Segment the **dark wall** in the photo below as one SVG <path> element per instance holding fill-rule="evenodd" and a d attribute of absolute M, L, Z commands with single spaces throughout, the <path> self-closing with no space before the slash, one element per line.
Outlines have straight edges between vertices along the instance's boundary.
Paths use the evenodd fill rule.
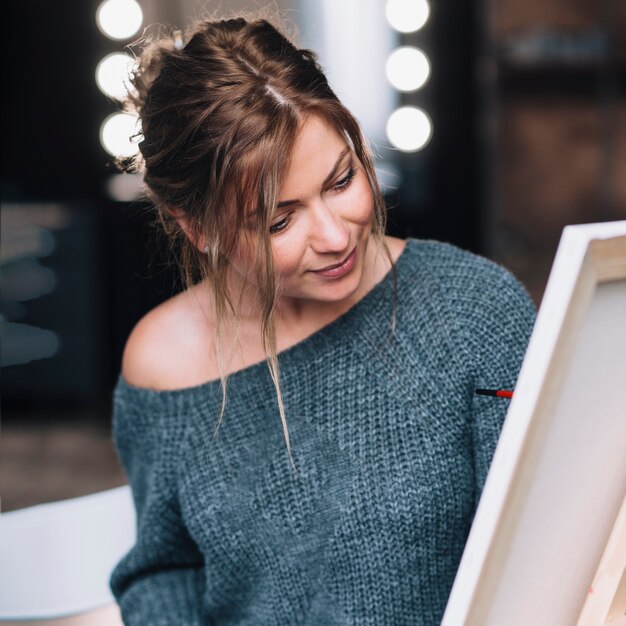
<path fill-rule="evenodd" d="M 1 312 L 4 349 L 2 373 L 4 418 L 18 413 L 43 414 L 56 410 L 67 413 L 89 410 L 108 416 L 111 384 L 118 373 L 123 345 L 134 323 L 153 305 L 172 294 L 174 274 L 163 266 L 158 249 L 150 258 L 149 249 L 155 250 L 147 225 L 150 216 L 144 205 L 112 202 L 104 191 L 105 180 L 116 171 L 99 141 L 99 127 L 103 119 L 117 108 L 99 90 L 95 82 L 95 67 L 105 54 L 122 48 L 123 43 L 106 40 L 94 22 L 98 2 L 71 0 L 61 3 L 27 0 L 5 4 L 2 22 L 3 83 L 2 164 L 3 242 L 12 242 L 3 251 Z M 42 344 L 50 340 L 49 355 L 44 349 L 29 350 L 29 342 Z"/>
<path fill-rule="evenodd" d="M 95 84 L 94 73 L 100 52 L 107 46 L 95 23 L 95 3 L 76 0 L 68 0 L 62 3 L 30 0 L 6 3 L 3 8 L 2 31 L 3 114 L 2 169 L 3 193 L 34 199 L 91 197 L 98 191 L 108 156 L 100 149 L 97 126 L 111 108 Z"/>

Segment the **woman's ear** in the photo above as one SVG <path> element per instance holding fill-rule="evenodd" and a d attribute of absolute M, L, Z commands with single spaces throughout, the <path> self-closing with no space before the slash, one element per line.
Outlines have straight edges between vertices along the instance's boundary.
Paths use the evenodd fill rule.
<path fill-rule="evenodd" d="M 185 234 L 187 238 L 200 252 L 205 253 L 206 238 L 193 233 L 191 228 L 189 225 L 189 219 L 182 211 L 167 208 L 167 211 L 178 224 Z"/>

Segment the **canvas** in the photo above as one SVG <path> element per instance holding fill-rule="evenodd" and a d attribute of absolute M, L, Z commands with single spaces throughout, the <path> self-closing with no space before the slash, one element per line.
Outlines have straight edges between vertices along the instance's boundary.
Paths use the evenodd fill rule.
<path fill-rule="evenodd" d="M 514 393 L 441 626 L 526 626 L 530 624 L 557 626 L 596 626 L 623 623 L 626 606 L 626 508 L 623 504 L 626 492 L 626 221 L 570 226 L 564 229 Z"/>

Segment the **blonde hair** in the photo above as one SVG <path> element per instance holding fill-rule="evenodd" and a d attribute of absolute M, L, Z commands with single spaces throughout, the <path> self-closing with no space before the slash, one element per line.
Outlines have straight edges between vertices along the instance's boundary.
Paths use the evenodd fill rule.
<path fill-rule="evenodd" d="M 125 108 L 136 111 L 141 118 L 140 153 L 124 167 L 142 173 L 148 197 L 157 209 L 158 221 L 169 241 L 171 252 L 177 252 L 183 286 L 190 288 L 200 279 L 210 281 L 213 287 L 217 325 L 216 350 L 222 390 L 221 412 L 214 433 L 215 437 L 225 411 L 228 379 L 221 366 L 221 337 L 228 310 L 236 317 L 226 280 L 229 264 L 242 234 L 244 216 L 255 213 L 254 237 L 258 244 L 253 270 L 261 298 L 261 332 L 266 359 L 276 392 L 289 458 L 294 467 L 281 390 L 276 342 L 275 319 L 280 293 L 273 266 L 269 232 L 270 222 L 299 128 L 307 115 L 316 112 L 351 144 L 366 173 L 374 200 L 373 239 L 384 249 L 393 269 L 393 295 L 392 334 L 395 329 L 397 277 L 392 255 L 384 239 L 386 216 L 384 202 L 375 174 L 372 155 L 352 114 L 343 106 L 330 87 L 313 51 L 296 47 L 266 19 L 200 20 L 175 37 L 162 36 L 147 43 L 139 56 Z M 193 242 L 206 240 L 209 253 L 203 254 Z M 184 216 L 188 231 L 182 232 L 176 217 Z"/>

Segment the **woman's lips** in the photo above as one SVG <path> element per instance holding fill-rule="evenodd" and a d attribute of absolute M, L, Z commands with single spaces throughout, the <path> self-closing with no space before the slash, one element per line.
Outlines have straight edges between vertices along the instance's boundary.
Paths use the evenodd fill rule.
<path fill-rule="evenodd" d="M 344 275 L 350 271 L 354 266 L 356 258 L 356 245 L 355 247 L 348 257 L 340 264 L 337 266 L 329 268 L 331 269 L 316 270 L 312 270 L 316 273 L 322 276 L 332 277 L 336 277 Z"/>

